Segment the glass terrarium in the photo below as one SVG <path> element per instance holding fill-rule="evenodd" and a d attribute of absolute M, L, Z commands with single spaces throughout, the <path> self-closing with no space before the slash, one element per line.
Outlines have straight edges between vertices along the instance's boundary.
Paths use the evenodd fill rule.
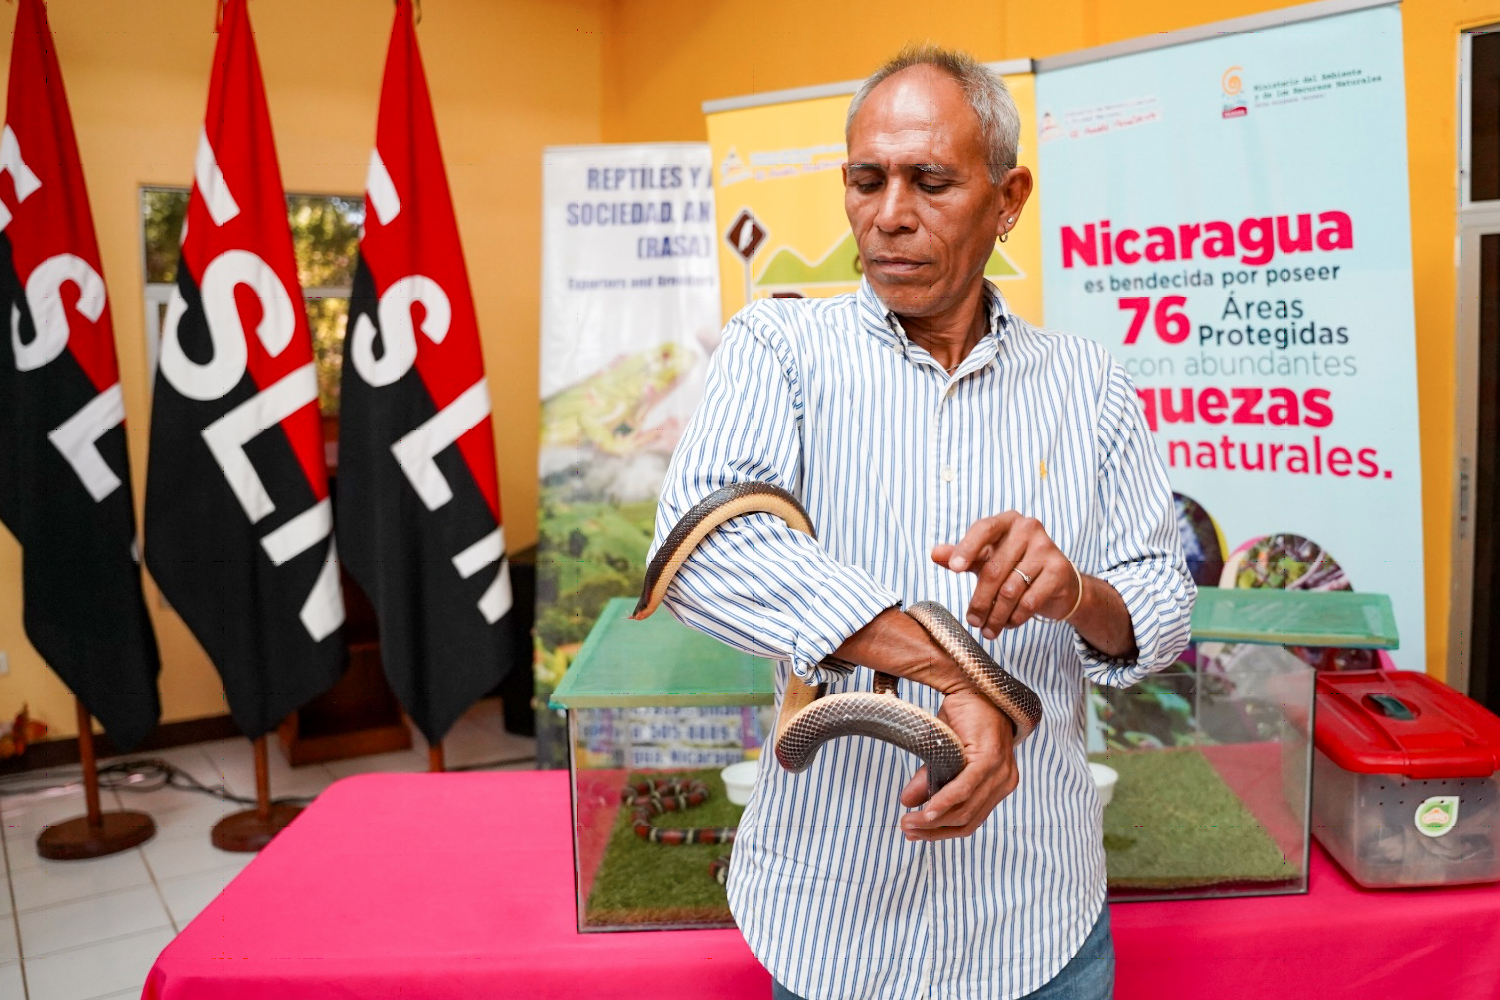
<path fill-rule="evenodd" d="M 1300 893 L 1307 891 L 1315 663 L 1325 661 L 1320 650 L 1393 648 L 1397 636 L 1388 598 L 1381 595 L 1202 588 L 1193 620 L 1193 642 L 1174 666 L 1127 689 L 1094 688 L 1091 692 L 1091 759 L 1118 774 L 1104 811 L 1104 836 L 1111 901 Z"/>
<path fill-rule="evenodd" d="M 611 599 L 551 699 L 552 707 L 567 709 L 579 931 L 733 927 L 722 878 L 731 848 L 726 831 L 736 827 L 744 806 L 730 800 L 723 773 L 728 766 L 757 759 L 774 720 L 772 663 L 733 650 L 685 626 L 664 610 L 641 622 L 628 619 L 635 599 Z"/>

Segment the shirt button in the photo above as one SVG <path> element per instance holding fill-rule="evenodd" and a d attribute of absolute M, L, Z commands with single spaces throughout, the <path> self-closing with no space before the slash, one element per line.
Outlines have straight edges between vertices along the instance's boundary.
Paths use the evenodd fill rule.
<path fill-rule="evenodd" d="M 956 394 L 957 388 L 957 384 L 956 382 L 950 386 L 946 393 L 946 397 L 952 399 Z"/>
<path fill-rule="evenodd" d="M 945 483 L 952 483 L 956 477 L 955 470 L 951 467 L 945 467 L 942 472 L 942 478 Z"/>

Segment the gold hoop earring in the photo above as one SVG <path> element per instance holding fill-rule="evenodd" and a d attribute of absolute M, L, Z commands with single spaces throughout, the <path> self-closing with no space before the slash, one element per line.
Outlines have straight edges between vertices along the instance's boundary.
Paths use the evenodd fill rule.
<path fill-rule="evenodd" d="M 1008 240 L 1009 230 L 1005 231 L 998 238 L 1000 243 L 1004 243 Z"/>

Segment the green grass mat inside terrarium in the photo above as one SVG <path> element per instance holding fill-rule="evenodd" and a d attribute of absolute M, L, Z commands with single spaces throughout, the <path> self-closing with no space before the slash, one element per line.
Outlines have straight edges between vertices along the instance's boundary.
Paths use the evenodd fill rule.
<path fill-rule="evenodd" d="M 631 827 L 632 806 L 622 804 L 588 899 L 585 922 L 589 927 L 648 924 L 732 924 L 724 888 L 709 873 L 711 861 L 730 852 L 730 845 L 713 844 L 667 845 L 642 840 Z M 660 772 L 632 773 L 629 782 L 677 777 L 704 782 L 710 793 L 707 802 L 680 812 L 669 812 L 653 818 L 653 825 L 664 827 L 705 827 L 738 826 L 744 808 L 728 802 L 718 768 L 664 775 Z"/>
<path fill-rule="evenodd" d="M 1113 890 L 1172 890 L 1235 883 L 1284 882 L 1300 876 L 1300 864 L 1287 859 L 1270 836 L 1199 750 L 1185 748 L 1150 751 L 1114 752 L 1090 757 L 1120 773 L 1112 800 L 1102 814 L 1109 886 Z"/>

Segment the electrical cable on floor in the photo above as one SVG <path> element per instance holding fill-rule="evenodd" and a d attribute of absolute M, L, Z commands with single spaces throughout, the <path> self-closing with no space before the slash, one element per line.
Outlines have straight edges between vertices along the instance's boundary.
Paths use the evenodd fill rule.
<path fill-rule="evenodd" d="M 235 804 L 253 806 L 257 800 L 233 794 L 225 784 L 208 785 L 170 762 L 156 758 L 141 758 L 103 765 L 98 768 L 99 787 L 106 790 L 146 793 L 166 788 L 202 793 Z M 14 787 L 14 777 L 0 779 L 0 798 L 51 793 L 58 794 L 83 787 L 81 778 Z M 448 767 L 448 772 L 472 772 L 536 761 L 533 755 Z M 289 796 L 272 799 L 272 804 L 307 805 L 315 796 Z"/>
<path fill-rule="evenodd" d="M 516 757 L 472 764 L 447 766 L 445 772 L 468 772 L 485 770 L 525 763 L 530 763 L 534 764 L 536 760 L 535 756 Z"/>
<path fill-rule="evenodd" d="M 255 798 L 234 795 L 225 784 L 206 785 L 186 771 L 162 759 L 148 758 L 105 765 L 98 769 L 100 789 L 144 793 L 166 788 L 197 792 L 215 797 L 231 803 L 250 806 L 258 804 Z M 306 805 L 312 801 L 312 796 L 304 797 L 278 797 L 271 800 L 271 805 Z"/>

